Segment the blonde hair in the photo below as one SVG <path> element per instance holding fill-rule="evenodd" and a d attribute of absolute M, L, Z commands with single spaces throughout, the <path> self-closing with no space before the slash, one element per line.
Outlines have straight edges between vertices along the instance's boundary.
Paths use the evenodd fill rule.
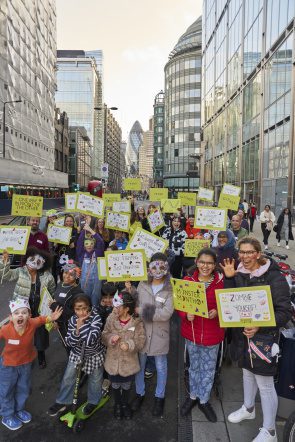
<path fill-rule="evenodd" d="M 254 237 L 246 236 L 248 237 L 243 237 L 238 243 L 238 250 L 240 250 L 241 245 L 246 244 L 252 245 L 252 246 L 258 254 L 259 253 L 263 254 L 262 253 L 261 243 L 255 238 Z M 263 265 L 266 263 L 266 259 L 262 254 L 258 260 L 257 259 L 258 264 Z"/>

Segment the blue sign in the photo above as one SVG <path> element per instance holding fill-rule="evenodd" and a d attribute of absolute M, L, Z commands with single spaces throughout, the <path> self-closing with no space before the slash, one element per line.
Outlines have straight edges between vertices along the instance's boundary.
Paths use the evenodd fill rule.
<path fill-rule="evenodd" d="M 9 190 L 9 186 L 1 186 L 1 191 L 4 192 L 8 192 Z"/>

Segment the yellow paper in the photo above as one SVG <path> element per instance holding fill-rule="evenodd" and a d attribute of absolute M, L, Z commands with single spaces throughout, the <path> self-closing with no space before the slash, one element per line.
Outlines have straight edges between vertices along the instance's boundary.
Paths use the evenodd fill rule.
<path fill-rule="evenodd" d="M 202 229 L 211 230 L 226 230 L 227 216 L 227 210 L 218 208 L 197 206 L 195 212 L 195 223 L 194 227 Z"/>
<path fill-rule="evenodd" d="M 254 286 L 248 287 L 229 289 L 221 289 L 215 291 L 219 317 L 220 327 L 245 327 L 249 326 L 254 327 L 271 327 L 276 325 L 271 293 L 270 286 Z"/>
<path fill-rule="evenodd" d="M 103 192 L 102 198 L 107 206 L 112 206 L 113 201 L 114 202 L 117 202 L 121 200 L 121 196 L 120 194 L 104 193 Z"/>
<path fill-rule="evenodd" d="M 205 285 L 204 283 L 182 280 L 171 278 L 171 281 L 173 290 L 173 294 L 174 308 L 177 310 L 203 317 L 208 319 L 208 310 L 206 294 Z"/>
<path fill-rule="evenodd" d="M 141 189 L 141 179 L 139 178 L 125 178 L 124 181 L 123 186 L 124 190 L 136 191 L 140 191 Z"/>
<path fill-rule="evenodd" d="M 75 211 L 77 197 L 77 193 L 65 193 L 65 207 L 66 211 Z"/>
<path fill-rule="evenodd" d="M 25 255 L 30 234 L 31 228 L 30 226 L 14 226 L 4 225 L 0 227 L 0 254 L 5 250 L 9 251 L 7 252 L 13 254 Z"/>
<path fill-rule="evenodd" d="M 152 256 L 152 255 L 159 252 L 164 253 L 168 246 L 168 241 L 141 228 L 137 228 L 134 233 L 127 246 L 127 250 L 134 250 L 143 249 L 145 252 L 146 258 L 149 262 Z"/>
<path fill-rule="evenodd" d="M 75 211 L 78 212 L 95 217 L 102 218 L 104 217 L 104 203 L 103 199 L 91 195 L 87 195 L 87 194 L 82 192 L 78 192 L 77 194 L 77 198 Z"/>
<path fill-rule="evenodd" d="M 160 201 L 163 199 L 168 199 L 168 188 L 150 188 L 149 193 L 149 200 L 152 201 Z"/>
<path fill-rule="evenodd" d="M 106 280 L 107 278 L 106 265 L 106 261 L 104 257 L 98 257 L 97 260 L 98 278 L 100 280 Z"/>
<path fill-rule="evenodd" d="M 69 245 L 72 233 L 72 229 L 71 227 L 59 226 L 53 224 L 49 224 L 48 227 L 47 233 L 48 241 L 60 244 Z"/>
<path fill-rule="evenodd" d="M 227 209 L 236 210 L 238 209 L 238 204 L 239 206 L 241 188 L 240 187 L 225 183 L 223 186 L 221 193 L 219 198 L 218 207 Z"/>
<path fill-rule="evenodd" d="M 14 194 L 12 198 L 12 208 L 11 215 L 18 216 L 30 216 L 41 217 L 43 208 L 43 197 L 38 196 L 34 196 L 20 195 Z"/>
<path fill-rule="evenodd" d="M 178 199 L 180 199 L 183 206 L 196 206 L 196 193 L 190 192 L 178 192 Z"/>
<path fill-rule="evenodd" d="M 105 227 L 109 229 L 122 231 L 128 233 L 130 228 L 130 214 L 125 213 L 121 213 L 110 211 L 106 211 L 105 223 Z"/>
<path fill-rule="evenodd" d="M 203 200 L 212 201 L 214 196 L 214 192 L 213 190 L 201 187 L 199 187 L 198 192 L 198 199 Z"/>
<path fill-rule="evenodd" d="M 106 263 L 107 281 L 125 281 L 129 280 L 134 281 L 147 281 L 147 274 L 146 259 L 144 250 L 139 250 L 135 251 L 125 250 L 124 251 L 120 250 L 121 251 L 106 251 L 105 254 Z"/>
<path fill-rule="evenodd" d="M 210 246 L 210 240 L 189 239 L 188 239 L 185 240 L 184 256 L 187 257 L 192 257 L 196 258 L 196 257 L 201 249 L 205 248 L 209 248 Z"/>
<path fill-rule="evenodd" d="M 154 233 L 161 229 L 161 228 L 165 226 L 165 223 L 161 212 L 158 208 L 151 213 L 148 216 L 147 214 L 147 218 L 151 232 Z"/>
<path fill-rule="evenodd" d="M 167 213 L 176 213 L 177 211 L 181 206 L 181 200 L 179 199 L 163 199 L 162 201 L 161 199 L 161 204 L 162 212 Z"/>

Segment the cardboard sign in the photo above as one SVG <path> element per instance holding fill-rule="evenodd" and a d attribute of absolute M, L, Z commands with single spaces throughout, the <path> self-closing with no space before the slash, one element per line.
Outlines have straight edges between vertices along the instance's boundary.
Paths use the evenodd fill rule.
<path fill-rule="evenodd" d="M 155 210 L 154 212 L 150 213 L 147 217 L 148 222 L 151 232 L 154 233 L 161 229 L 161 228 L 165 226 L 165 223 L 162 214 L 160 210 Z"/>
<path fill-rule="evenodd" d="M 163 199 L 168 199 L 168 188 L 150 188 L 149 193 L 149 199 L 152 201 L 160 201 Z"/>
<path fill-rule="evenodd" d="M 162 201 L 161 199 L 161 204 L 162 212 L 167 213 L 174 213 L 178 211 L 178 210 L 181 206 L 181 200 L 179 199 L 163 199 Z"/>
<path fill-rule="evenodd" d="M 129 280 L 134 281 L 147 281 L 147 274 L 146 259 L 144 250 L 132 251 L 128 251 L 105 251 L 106 266 L 107 276 L 107 281 L 125 281 Z"/>
<path fill-rule="evenodd" d="M 111 207 L 113 202 L 116 202 L 121 200 L 121 195 L 119 194 L 103 193 L 102 198 L 105 203 L 106 206 Z"/>
<path fill-rule="evenodd" d="M 12 208 L 11 215 L 18 216 L 30 216 L 41 217 L 43 208 L 43 197 L 38 196 L 34 196 L 22 195 L 13 194 L 12 201 Z"/>
<path fill-rule="evenodd" d="M 51 295 L 46 287 L 43 287 L 43 288 L 40 295 L 40 301 L 38 309 L 39 314 L 42 316 L 49 316 L 53 313 L 52 312 L 49 306 L 49 303 L 53 301 L 53 299 Z"/>
<path fill-rule="evenodd" d="M 109 211 L 106 212 L 105 223 L 105 227 L 109 229 L 122 231 L 125 232 L 129 232 L 130 226 L 130 216 L 131 215 L 127 214 L 120 213 Z"/>
<path fill-rule="evenodd" d="M 205 240 L 207 239 L 202 240 L 196 239 L 186 239 L 185 241 L 184 254 L 185 257 L 192 257 L 196 258 L 199 252 L 204 248 L 209 248 L 210 246 L 210 240 Z"/>
<path fill-rule="evenodd" d="M 64 226 L 65 217 L 61 217 L 53 221 L 53 224 L 59 226 Z"/>
<path fill-rule="evenodd" d="M 241 188 L 240 187 L 225 183 L 223 186 L 222 191 L 219 198 L 218 207 L 227 209 L 236 210 L 237 210 L 239 205 Z"/>
<path fill-rule="evenodd" d="M 131 205 L 130 201 L 121 201 L 117 202 L 113 202 L 112 205 L 112 209 L 114 212 L 118 212 L 129 213 L 131 212 Z"/>
<path fill-rule="evenodd" d="M 174 308 L 177 310 L 203 317 L 208 319 L 208 310 L 206 294 L 205 285 L 204 283 L 182 280 L 171 278 L 171 281 L 173 290 L 173 294 Z"/>
<path fill-rule="evenodd" d="M 211 201 L 212 201 L 214 196 L 214 191 L 210 189 L 199 187 L 198 192 L 198 199 L 206 200 Z"/>
<path fill-rule="evenodd" d="M 249 287 L 217 290 L 215 291 L 219 317 L 220 327 L 245 327 L 249 326 L 256 327 L 271 327 L 276 325 L 271 293 L 270 286 L 256 286 L 254 287 Z"/>
<path fill-rule="evenodd" d="M 197 194 L 192 192 L 178 192 L 178 199 L 182 200 L 181 201 L 182 206 L 196 206 L 196 202 Z"/>
<path fill-rule="evenodd" d="M 168 241 L 161 238 L 141 228 L 137 228 L 134 233 L 127 246 L 127 250 L 134 250 L 143 249 L 145 252 L 147 261 L 148 260 L 149 262 L 153 254 L 159 252 L 164 253 L 164 252 L 168 246 Z"/>
<path fill-rule="evenodd" d="M 78 192 L 78 193 L 75 211 L 88 215 L 95 217 L 102 218 L 104 215 L 104 201 L 100 198 L 91 195 L 87 195 L 84 193 Z"/>
<path fill-rule="evenodd" d="M 31 227 L 11 226 L 6 226 L 2 225 L 4 226 L 0 226 L 0 253 L 4 253 L 2 252 L 6 249 L 8 253 L 13 254 L 25 255 L 30 234 Z"/>
<path fill-rule="evenodd" d="M 66 211 L 75 211 L 76 204 L 77 198 L 77 193 L 65 193 L 65 207 Z"/>
<path fill-rule="evenodd" d="M 196 207 L 195 214 L 195 222 L 194 227 L 202 229 L 213 230 L 226 230 L 227 216 L 227 210 L 218 208 L 204 207 L 198 206 L 200 207 Z"/>
<path fill-rule="evenodd" d="M 57 211 L 56 209 L 51 209 L 47 211 L 46 212 L 46 216 L 49 217 L 54 215 L 58 212 Z"/>
<path fill-rule="evenodd" d="M 69 245 L 72 234 L 72 229 L 71 227 L 57 226 L 53 224 L 49 224 L 48 227 L 47 233 L 48 241 L 60 244 Z"/>
<path fill-rule="evenodd" d="M 123 186 L 124 190 L 129 191 L 127 190 L 134 191 L 141 191 L 141 179 L 139 178 L 125 178 L 123 181 Z"/>
<path fill-rule="evenodd" d="M 107 278 L 106 265 L 106 261 L 104 257 L 100 257 L 98 258 L 97 259 L 98 277 L 99 280 L 106 280 Z"/>

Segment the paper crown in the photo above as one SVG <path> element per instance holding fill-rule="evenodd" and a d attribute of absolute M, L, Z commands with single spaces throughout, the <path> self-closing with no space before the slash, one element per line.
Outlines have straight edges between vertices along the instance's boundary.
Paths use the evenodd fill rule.
<path fill-rule="evenodd" d="M 10 301 L 9 306 L 11 313 L 12 313 L 18 309 L 23 308 L 31 309 L 28 301 L 22 298 L 18 298 L 15 300 Z"/>

